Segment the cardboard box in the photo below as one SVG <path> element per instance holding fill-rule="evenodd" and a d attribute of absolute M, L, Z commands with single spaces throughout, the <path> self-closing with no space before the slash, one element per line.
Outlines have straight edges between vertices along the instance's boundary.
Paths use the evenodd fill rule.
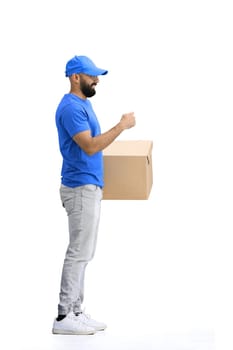
<path fill-rule="evenodd" d="M 103 199 L 142 200 L 148 199 L 153 183 L 152 152 L 153 142 L 146 140 L 130 140 L 128 141 L 115 141 L 103 151 L 104 161 L 104 178 Z"/>

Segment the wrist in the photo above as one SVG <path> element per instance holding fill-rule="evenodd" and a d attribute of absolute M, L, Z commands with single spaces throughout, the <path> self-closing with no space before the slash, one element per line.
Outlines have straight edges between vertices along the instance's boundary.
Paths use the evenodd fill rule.
<path fill-rule="evenodd" d="M 125 127 L 124 128 L 124 124 L 121 120 L 116 126 L 117 130 L 121 132 L 124 131 Z"/>

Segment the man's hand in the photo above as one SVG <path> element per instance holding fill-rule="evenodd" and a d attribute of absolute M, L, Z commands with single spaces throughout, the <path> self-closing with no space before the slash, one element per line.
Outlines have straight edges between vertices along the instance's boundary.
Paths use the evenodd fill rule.
<path fill-rule="evenodd" d="M 136 122 L 134 114 L 134 112 L 130 112 L 132 113 L 127 113 L 122 115 L 120 122 L 121 125 L 124 130 L 127 129 L 131 128 L 135 126 Z"/>

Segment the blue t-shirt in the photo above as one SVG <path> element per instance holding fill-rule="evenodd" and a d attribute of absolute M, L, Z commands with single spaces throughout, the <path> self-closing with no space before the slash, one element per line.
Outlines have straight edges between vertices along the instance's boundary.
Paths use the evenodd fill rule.
<path fill-rule="evenodd" d="M 73 94 L 65 94 L 57 108 L 56 115 L 56 124 L 58 132 L 60 151 L 62 155 L 63 159 L 61 174 L 61 181 L 65 186 L 74 187 L 88 184 L 92 184 L 103 187 L 103 156 L 101 151 L 91 155 L 86 154 L 72 138 L 74 135 L 83 131 L 90 130 L 92 137 L 99 135 L 101 133 L 100 126 L 89 99 L 84 100 Z"/>

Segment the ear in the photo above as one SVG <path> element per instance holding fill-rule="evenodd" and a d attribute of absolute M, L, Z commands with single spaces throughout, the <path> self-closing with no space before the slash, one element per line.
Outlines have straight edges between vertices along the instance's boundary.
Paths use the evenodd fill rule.
<path fill-rule="evenodd" d="M 80 78 L 79 74 L 73 73 L 70 77 L 71 82 L 75 83 L 79 83 Z"/>
<path fill-rule="evenodd" d="M 77 82 L 79 82 L 80 78 L 80 75 L 76 73 L 74 73 L 74 80 Z"/>

